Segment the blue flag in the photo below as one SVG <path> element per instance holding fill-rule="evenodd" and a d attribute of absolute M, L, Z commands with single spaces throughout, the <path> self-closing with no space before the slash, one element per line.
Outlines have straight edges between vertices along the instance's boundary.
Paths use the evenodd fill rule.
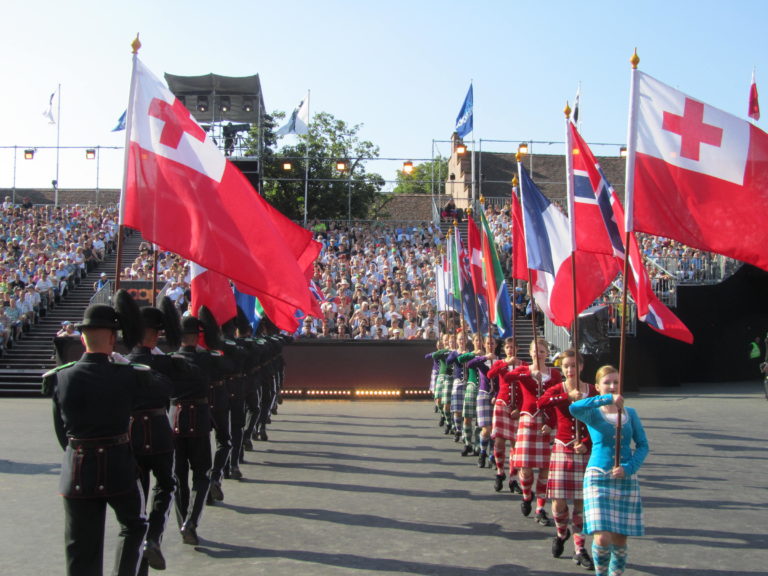
<path fill-rule="evenodd" d="M 460 138 L 463 138 L 473 130 L 473 87 L 471 83 L 461 109 L 456 120 L 456 125 L 455 130 Z"/>
<path fill-rule="evenodd" d="M 115 132 L 125 130 L 126 126 L 126 120 L 127 110 L 122 113 L 122 114 L 119 119 L 117 125 L 110 131 Z"/>

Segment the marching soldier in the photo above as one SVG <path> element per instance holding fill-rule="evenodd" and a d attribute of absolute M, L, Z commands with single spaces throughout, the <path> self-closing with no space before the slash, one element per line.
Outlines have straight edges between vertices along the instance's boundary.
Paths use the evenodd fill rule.
<path fill-rule="evenodd" d="M 85 354 L 76 362 L 62 366 L 44 375 L 43 392 L 52 394 L 54 406 L 54 427 L 60 444 L 65 451 L 59 485 L 65 508 L 65 538 L 67 573 L 71 576 L 99 576 L 103 573 L 104 523 L 107 504 L 113 509 L 120 526 L 114 573 L 119 576 L 134 576 L 138 568 L 147 525 L 143 507 L 143 499 L 129 437 L 129 426 L 132 407 L 149 386 L 149 367 L 113 361 L 112 356 L 120 323 L 115 309 L 106 305 L 91 305 L 85 312 L 82 323 L 78 325 L 85 347 Z"/>
<path fill-rule="evenodd" d="M 211 353 L 197 347 L 198 338 L 203 328 L 202 323 L 192 315 L 182 318 L 182 334 L 181 347 L 172 357 L 183 358 L 192 366 L 186 378 L 187 386 L 175 391 L 171 406 L 171 419 L 174 435 L 175 457 L 175 472 L 178 488 L 177 496 L 175 500 L 177 518 L 184 544 L 199 545 L 197 527 L 204 507 L 210 484 L 209 474 L 212 466 L 210 435 L 211 427 L 211 415 L 208 396 L 212 365 Z M 190 468 L 192 472 L 192 484 L 190 490 L 189 479 Z"/>
<path fill-rule="evenodd" d="M 148 531 L 144 547 L 144 561 L 139 574 L 146 573 L 146 564 L 156 570 L 165 570 L 166 564 L 161 549 L 162 537 L 176 487 L 176 479 L 174 475 L 174 439 L 167 412 L 174 389 L 173 383 L 177 382 L 183 387 L 187 381 L 185 377 L 190 370 L 185 361 L 165 354 L 157 347 L 161 329 L 166 331 L 166 339 L 171 343 L 180 331 L 178 316 L 166 317 L 162 310 L 154 307 L 145 307 L 140 310 L 143 331 L 141 342 L 132 348 L 127 357 L 132 361 L 148 365 L 154 371 L 157 392 L 135 405 L 132 417 L 131 438 L 136 459 L 139 465 L 141 482 L 146 502 L 149 502 L 149 484 L 151 471 L 155 479 Z M 118 299 L 115 306 L 120 310 Z"/>

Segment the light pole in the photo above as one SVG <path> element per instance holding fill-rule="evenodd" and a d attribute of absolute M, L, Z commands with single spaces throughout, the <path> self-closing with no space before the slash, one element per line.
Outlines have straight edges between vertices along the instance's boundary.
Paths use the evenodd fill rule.
<path fill-rule="evenodd" d="M 352 171 L 349 167 L 348 161 L 343 160 L 338 160 L 336 163 L 336 167 L 337 171 L 343 173 L 349 170 L 348 177 L 348 218 L 347 223 L 351 222 L 351 179 Z"/>

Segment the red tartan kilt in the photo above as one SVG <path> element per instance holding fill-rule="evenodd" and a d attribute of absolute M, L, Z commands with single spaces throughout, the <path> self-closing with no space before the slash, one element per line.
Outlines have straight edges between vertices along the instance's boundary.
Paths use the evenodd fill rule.
<path fill-rule="evenodd" d="M 519 416 L 514 417 L 510 416 L 510 407 L 502 400 L 497 400 L 493 408 L 492 425 L 491 437 L 495 439 L 498 437 L 514 441 L 517 435 Z"/>
<path fill-rule="evenodd" d="M 547 495 L 549 499 L 583 500 L 583 486 L 584 474 L 590 454 L 576 454 L 571 447 L 567 447 L 555 441 L 551 454 L 549 474 L 547 486 Z"/>
<path fill-rule="evenodd" d="M 513 465 L 518 468 L 524 467 L 529 468 L 547 469 L 549 465 L 553 433 L 545 435 L 540 431 L 544 421 L 543 413 L 539 412 L 533 419 L 528 413 L 521 414 L 518 428 L 514 454 Z"/>

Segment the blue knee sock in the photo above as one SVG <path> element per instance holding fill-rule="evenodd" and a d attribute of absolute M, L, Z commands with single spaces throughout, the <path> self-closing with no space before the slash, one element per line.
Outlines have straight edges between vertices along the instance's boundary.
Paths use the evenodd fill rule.
<path fill-rule="evenodd" d="M 622 576 L 625 570 L 627 554 L 627 546 L 616 546 L 615 544 L 612 548 L 610 564 L 609 565 L 609 576 Z"/>
<path fill-rule="evenodd" d="M 592 549 L 592 555 L 595 568 L 595 572 L 596 576 L 604 576 L 608 574 L 608 570 L 611 559 L 611 547 L 598 546 L 593 540 Z"/>

